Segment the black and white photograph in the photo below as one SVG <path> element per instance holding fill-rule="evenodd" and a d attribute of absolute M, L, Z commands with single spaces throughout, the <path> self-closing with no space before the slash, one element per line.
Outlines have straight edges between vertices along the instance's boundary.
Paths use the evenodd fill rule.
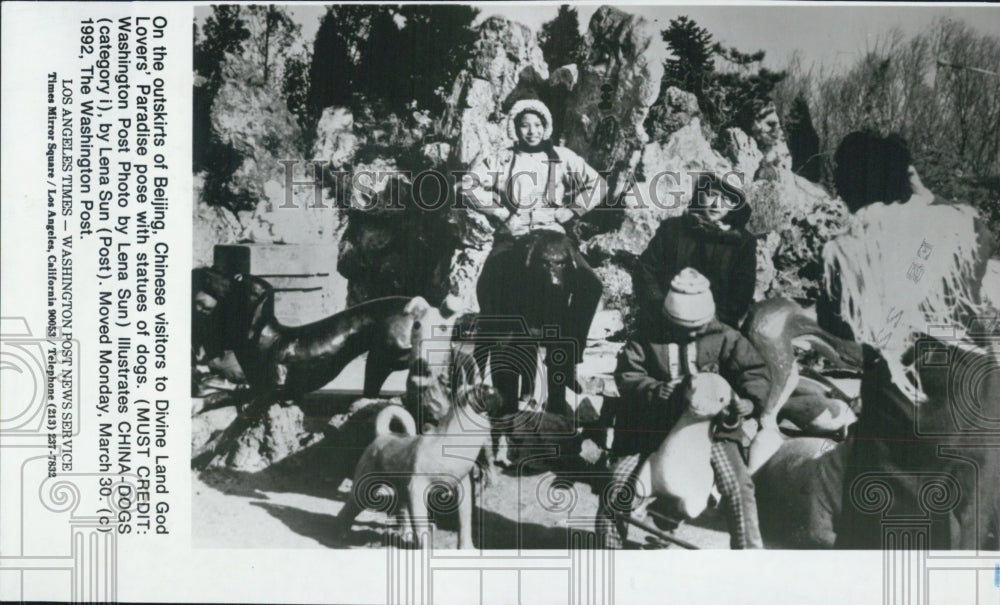
<path fill-rule="evenodd" d="M 15 602 L 385 603 L 389 605 L 608 605 L 652 602 L 840 605 L 980 605 L 1000 598 L 1000 6 L 991 3 L 770 1 L 609 4 L 599 1 L 369 2 L 32 2 L 3 2 L 0 105 L 0 600 Z"/>
<path fill-rule="evenodd" d="M 1000 525 L 1000 259 L 1000 14 L 989 8 L 792 6 L 387 5 L 212 5 L 195 9 L 193 167 L 195 179 L 192 339 L 193 543 L 207 547 L 408 547 L 563 550 L 572 542 L 605 549 L 997 549 Z"/>

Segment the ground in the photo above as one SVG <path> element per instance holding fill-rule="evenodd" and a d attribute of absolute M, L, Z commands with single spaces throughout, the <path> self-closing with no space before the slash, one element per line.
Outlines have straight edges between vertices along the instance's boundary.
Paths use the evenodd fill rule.
<path fill-rule="evenodd" d="M 262 472 L 251 473 L 215 468 L 193 473 L 193 540 L 196 547 L 227 548 L 353 548 L 381 546 L 386 536 L 386 514 L 370 511 L 359 516 L 347 540 L 340 543 L 332 538 L 333 520 L 343 505 L 350 488 L 349 470 L 337 468 L 337 461 L 351 456 L 334 450 L 324 440 Z M 474 525 L 482 527 L 473 537 L 477 547 L 490 548 L 566 549 L 570 530 L 592 532 L 599 494 L 591 484 L 599 466 L 588 465 L 577 459 L 570 469 L 563 467 L 558 475 L 550 470 L 508 470 L 498 476 L 496 483 L 484 488 L 474 509 Z M 337 380 L 305 403 L 308 429 L 322 432 L 331 406 L 340 407 L 354 398 L 349 393 L 363 364 L 352 364 Z M 728 536 L 719 510 L 710 510 L 698 521 L 681 525 L 673 534 L 702 548 L 728 548 Z M 434 542 L 445 548 L 454 547 L 457 537 L 456 518 L 447 516 L 438 522 Z M 231 409 L 209 412 L 216 431 L 228 424 L 235 412 Z M 391 393 L 402 388 L 405 377 L 399 373 L 390 378 L 385 390 Z M 629 538 L 643 542 L 645 533 L 632 528 Z M 583 364 L 601 365 L 592 358 Z"/>
<path fill-rule="evenodd" d="M 241 473 L 215 468 L 195 475 L 193 488 L 194 513 L 192 534 L 195 547 L 228 548 L 356 548 L 381 546 L 385 537 L 386 514 L 369 511 L 359 516 L 347 541 L 337 541 L 332 537 L 333 521 L 343 504 L 349 489 L 350 479 L 337 486 L 330 481 L 302 475 L 276 476 L 272 473 Z M 477 547 L 503 549 L 522 548 L 567 549 L 570 525 L 581 531 L 592 531 L 598 496 L 585 481 L 572 481 L 572 488 L 559 495 L 545 494 L 558 475 L 547 471 L 520 477 L 504 474 L 483 492 L 481 506 L 475 507 L 473 523 L 482 527 L 482 533 L 473 537 Z M 682 524 L 674 534 L 702 548 L 728 548 L 728 537 L 718 511 L 711 511 L 695 523 Z M 444 548 L 454 548 L 457 536 L 454 518 L 444 518 L 438 524 L 433 543 Z M 633 529 L 630 538 L 641 540 L 641 532 Z"/>
<path fill-rule="evenodd" d="M 346 542 L 333 540 L 333 520 L 343 505 L 350 488 L 351 459 L 358 457 L 366 442 L 344 445 L 322 440 L 262 471 L 250 473 L 218 468 L 193 472 L 193 539 L 195 546 L 218 548 L 353 548 L 381 546 L 386 536 L 386 514 L 368 511 L 359 516 Z M 484 489 L 474 509 L 475 541 L 477 547 L 496 548 L 563 549 L 568 543 L 570 530 L 592 532 L 601 484 L 593 478 L 603 466 L 586 464 L 577 457 L 572 464 L 562 466 L 558 474 L 550 470 L 518 472 L 510 468 L 493 484 Z M 322 436 L 334 411 L 342 411 L 360 396 L 357 390 L 363 374 L 363 359 L 359 359 L 323 390 L 301 403 L 306 415 L 305 429 Z M 727 549 L 730 542 L 720 510 L 710 508 L 700 519 L 681 525 L 673 535 L 700 548 Z M 579 370 L 591 393 L 614 385 L 609 376 L 617 348 L 593 346 Z M 433 542 L 447 548 L 456 545 L 456 519 L 442 518 Z M 220 431 L 236 414 L 231 408 L 204 413 L 199 418 L 210 418 L 210 431 Z M 398 393 L 404 389 L 405 373 L 391 375 L 383 392 Z M 834 381 L 849 393 L 857 390 L 856 381 Z M 629 538 L 643 544 L 647 535 L 634 527 Z M 589 458 L 593 463 L 595 450 L 591 446 Z"/>

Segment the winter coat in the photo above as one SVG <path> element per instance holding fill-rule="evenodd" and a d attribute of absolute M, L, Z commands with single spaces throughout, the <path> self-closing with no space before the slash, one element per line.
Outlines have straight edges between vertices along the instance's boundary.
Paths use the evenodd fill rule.
<path fill-rule="evenodd" d="M 614 426 L 613 452 L 620 455 L 651 452 L 659 446 L 687 405 L 678 387 L 687 375 L 702 372 L 716 372 L 728 381 L 736 394 L 750 400 L 755 408 L 751 416 L 759 414 L 768 392 L 768 374 L 763 360 L 752 344 L 733 328 L 714 319 L 691 342 L 671 342 L 667 339 L 633 335 L 619 354 L 615 377 L 620 395 Z M 693 364 L 691 360 L 691 347 L 694 347 Z"/>
<path fill-rule="evenodd" d="M 749 216 L 749 208 L 745 206 L 746 210 L 740 213 L 740 219 L 731 223 L 730 230 L 724 230 L 696 213 L 691 212 L 664 220 L 640 257 L 633 278 L 633 288 L 639 305 L 641 329 L 659 332 L 665 328 L 661 309 L 672 278 L 685 267 L 691 267 L 708 277 L 716 306 L 716 316 L 725 324 L 736 327 L 752 302 L 756 283 L 756 239 L 742 228 Z"/>
<path fill-rule="evenodd" d="M 570 149 L 560 146 L 542 145 L 538 151 L 523 151 L 514 146 L 480 158 L 463 178 L 462 189 L 469 205 L 485 214 L 495 216 L 505 208 L 512 214 L 497 227 L 498 233 L 519 236 L 537 229 L 547 229 L 565 232 L 555 218 L 555 211 L 561 207 L 567 207 L 579 217 L 602 201 L 600 197 L 606 190 L 602 177 L 581 157 Z"/>

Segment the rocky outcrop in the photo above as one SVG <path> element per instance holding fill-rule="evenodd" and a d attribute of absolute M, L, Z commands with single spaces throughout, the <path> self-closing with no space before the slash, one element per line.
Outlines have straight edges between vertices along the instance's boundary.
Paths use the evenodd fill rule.
<path fill-rule="evenodd" d="M 702 116 L 697 99 L 694 94 L 682 90 L 676 87 L 672 86 L 666 89 L 654 105 L 650 108 L 645 127 L 650 137 L 655 140 L 664 140 L 679 129 L 689 124 L 694 119 Z"/>
<path fill-rule="evenodd" d="M 586 36 L 587 52 L 578 64 L 549 69 L 530 29 L 497 16 L 479 24 L 471 58 L 445 95 L 445 108 L 439 116 L 416 110 L 380 117 L 363 109 L 326 108 L 319 120 L 311 156 L 328 163 L 324 179 L 341 170 L 355 178 L 335 189 L 326 181 L 318 204 L 313 186 L 286 188 L 284 168 L 277 160 L 298 157 L 290 144 L 302 134 L 277 95 L 236 77 L 223 85 L 211 116 L 214 128 L 238 153 L 235 174 L 224 188 L 197 195 L 195 245 L 196 263 L 211 264 L 211 244 L 241 241 L 301 243 L 338 241 L 338 270 L 349 282 L 348 305 L 387 295 L 423 296 L 434 307 L 451 295 L 464 310 L 477 310 L 475 285 L 493 242 L 493 227 L 482 214 L 448 205 L 433 211 L 414 203 L 414 180 L 421 171 L 432 169 L 445 172 L 468 169 L 478 157 L 512 145 L 506 133 L 506 113 L 514 101 L 528 96 L 543 99 L 553 113 L 555 138 L 608 176 L 611 190 L 605 204 L 577 226 L 581 250 L 605 284 L 602 306 L 617 319 L 598 331 L 599 337 L 620 339 L 632 327 L 635 310 L 630 272 L 661 221 L 682 212 L 690 200 L 693 178 L 702 171 L 728 175 L 730 184 L 742 185 L 754 213 L 749 228 L 758 238 L 757 298 L 780 295 L 809 298 L 817 293 L 819 250 L 843 222 L 843 206 L 819 187 L 793 174 L 784 133 L 774 111 L 764 110 L 748 133 L 735 127 L 716 134 L 706 127 L 695 95 L 673 87 L 660 91 L 662 64 L 647 51 L 653 42 L 646 23 L 639 17 L 605 5 L 593 14 Z M 250 469 L 275 462 L 308 440 L 293 409 L 275 406 L 259 424 L 248 430 L 226 463 Z M 209 195 L 224 195 L 249 201 L 249 210 L 234 212 L 210 204 Z M 379 406 L 367 405 L 344 416 L 372 414 Z M 437 193 L 434 179 L 426 179 L 422 191 Z M 309 178 L 300 163 L 293 181 Z M 593 423 L 596 411 L 589 410 L 581 415 Z M 350 208 L 333 211 L 334 201 Z M 199 442 L 210 437 L 201 426 Z M 615 387 L 609 371 L 604 384 Z"/>
<path fill-rule="evenodd" d="M 562 115 L 566 145 L 583 156 L 599 171 L 611 171 L 610 185 L 621 190 L 622 175 L 634 168 L 649 137 L 644 126 L 651 106 L 657 98 L 662 77 L 662 64 L 646 54 L 652 39 L 645 31 L 645 19 L 608 6 L 601 6 L 591 19 L 585 41 L 588 48 L 586 59 L 578 67 L 577 81 Z"/>
<path fill-rule="evenodd" d="M 204 177 L 200 175 L 194 175 L 194 209 L 192 243 L 193 247 L 193 263 L 195 267 L 212 266 L 215 245 L 235 243 L 239 240 L 244 229 L 237 214 L 224 207 L 205 203 L 202 194 L 204 186 Z"/>
<path fill-rule="evenodd" d="M 367 151 L 353 166 L 353 176 L 364 175 L 347 193 L 353 209 L 347 212 L 348 225 L 340 244 L 340 271 L 350 282 L 349 304 L 384 295 L 420 295 L 436 306 L 449 294 L 458 296 L 467 308 L 478 309 L 474 285 L 492 244 L 492 228 L 481 214 L 452 206 L 450 171 L 467 169 L 481 155 L 512 145 L 506 134 L 505 110 L 518 95 L 537 96 L 546 86 L 550 74 L 530 29 L 497 16 L 480 23 L 468 67 L 460 72 L 446 100 L 446 109 L 437 123 L 419 112 L 387 124 L 367 125 L 363 136 Z M 414 181 L 422 171 L 434 169 L 448 178 L 444 191 L 436 177 L 423 179 L 420 191 L 424 203 L 418 208 L 414 203 Z M 370 177 L 373 172 L 394 175 L 379 181 Z"/>
<path fill-rule="evenodd" d="M 225 79 L 216 94 L 210 113 L 212 128 L 221 143 L 234 149 L 239 164 L 224 186 L 226 192 L 234 197 L 247 199 L 251 203 L 260 200 L 264 193 L 264 183 L 281 175 L 282 167 L 276 160 L 301 157 L 301 153 L 295 146 L 302 138 L 301 129 L 282 97 L 280 87 L 262 85 L 255 79 L 236 73 Z M 232 69 L 239 69 L 240 65 L 234 64 Z"/>
<path fill-rule="evenodd" d="M 787 227 L 778 232 L 779 242 L 772 257 L 776 275 L 767 294 L 771 296 L 779 295 L 815 301 L 821 292 L 823 274 L 822 249 L 824 244 L 843 230 L 848 214 L 846 207 L 841 200 L 828 200 L 816 202 L 808 214 L 793 217 Z"/>
<path fill-rule="evenodd" d="M 313 150 L 312 159 L 324 162 L 333 170 L 339 170 L 351 162 L 356 154 L 359 143 L 359 138 L 354 132 L 354 117 L 348 109 L 340 107 L 331 107 L 324 110 L 317 125 L 316 134 Z"/>
<path fill-rule="evenodd" d="M 722 152 L 732 164 L 733 170 L 737 172 L 744 187 L 752 182 L 763 160 L 764 156 L 758 147 L 756 141 L 739 128 L 728 128 L 720 135 Z"/>
<path fill-rule="evenodd" d="M 215 171 L 195 177 L 203 184 L 195 189 L 195 266 L 211 265 L 213 245 L 243 242 L 270 243 L 325 243 L 335 239 L 341 229 L 340 218 L 325 190 L 307 184 L 315 179 L 316 173 L 296 145 L 305 138 L 300 125 L 289 110 L 278 86 L 261 85 L 259 78 L 242 59 L 233 56 L 226 65 L 227 73 L 210 109 L 212 131 L 221 144 L 217 148 L 230 148 L 230 157 L 215 159 L 219 163 L 231 162 L 235 167 L 230 175 Z M 323 114 L 317 133 L 316 156 L 340 167 L 350 160 L 356 147 L 356 139 L 350 131 L 352 118 L 347 110 L 332 108 Z"/>
<path fill-rule="evenodd" d="M 457 139 L 453 159 L 457 165 L 468 166 L 483 153 L 513 143 L 507 138 L 502 112 L 513 100 L 515 89 L 520 88 L 522 97 L 538 90 L 549 76 L 548 68 L 532 33 L 527 27 L 499 17 L 491 17 L 478 26 L 478 37 L 473 46 L 469 67 L 460 73 L 448 97 L 444 126 L 446 133 Z"/>
<path fill-rule="evenodd" d="M 787 177 L 792 175 L 792 159 L 777 112 L 773 105 L 769 105 L 759 115 L 752 128 L 750 133 L 763 155 L 758 171 L 755 175 L 755 179 L 775 180 Z"/>

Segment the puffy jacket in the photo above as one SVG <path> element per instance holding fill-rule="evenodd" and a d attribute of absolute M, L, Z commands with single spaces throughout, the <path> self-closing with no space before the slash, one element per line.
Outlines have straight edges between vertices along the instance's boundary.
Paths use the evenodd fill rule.
<path fill-rule="evenodd" d="M 584 159 L 570 149 L 559 146 L 550 146 L 545 156 L 541 152 L 529 153 L 510 148 L 480 158 L 463 177 L 461 187 L 469 206 L 490 216 L 504 215 L 503 209 L 512 212 L 496 229 L 500 232 L 506 232 L 518 237 L 536 229 L 546 229 L 565 232 L 555 218 L 555 211 L 562 207 L 570 208 L 578 217 L 599 204 L 606 189 L 603 179 Z M 518 199 L 524 189 L 513 185 L 527 184 L 533 181 L 542 192 L 548 185 L 552 192 L 550 199 Z"/>
<path fill-rule="evenodd" d="M 648 453 L 656 449 L 687 406 L 676 387 L 688 375 L 699 372 L 715 372 L 727 380 L 739 396 L 749 399 L 754 405 L 753 415 L 758 415 L 769 390 L 768 374 L 763 360 L 750 342 L 734 329 L 714 319 L 692 342 L 671 342 L 664 338 L 634 337 L 629 339 L 619 355 L 615 376 L 621 399 L 616 412 L 613 449 L 616 454 Z M 692 344 L 694 349 L 694 360 L 688 355 Z"/>

